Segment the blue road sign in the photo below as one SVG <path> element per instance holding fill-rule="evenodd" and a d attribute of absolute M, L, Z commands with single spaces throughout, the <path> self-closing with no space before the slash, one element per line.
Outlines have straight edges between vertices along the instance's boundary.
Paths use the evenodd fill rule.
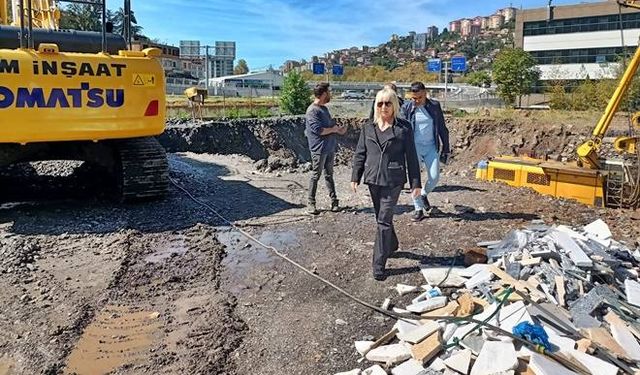
<path fill-rule="evenodd" d="M 320 75 L 325 73 L 325 67 L 324 63 L 313 63 L 313 74 Z"/>
<path fill-rule="evenodd" d="M 455 72 L 463 72 L 467 70 L 466 65 L 466 57 L 462 56 L 455 56 L 451 58 L 451 70 Z"/>
<path fill-rule="evenodd" d="M 341 76 L 344 74 L 344 70 L 343 65 L 339 64 L 334 64 L 332 68 L 332 74 L 335 76 Z"/>
<path fill-rule="evenodd" d="M 427 63 L 427 68 L 426 66 L 428 72 L 440 72 L 442 68 L 442 63 L 440 59 L 429 59 Z"/>

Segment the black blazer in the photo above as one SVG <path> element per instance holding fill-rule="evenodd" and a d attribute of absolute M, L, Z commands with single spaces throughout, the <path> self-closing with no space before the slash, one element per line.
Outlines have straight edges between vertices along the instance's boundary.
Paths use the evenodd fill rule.
<path fill-rule="evenodd" d="M 353 158 L 352 181 L 359 183 L 364 176 L 364 184 L 392 187 L 403 185 L 407 182 L 407 176 L 411 188 L 421 188 L 420 169 L 414 142 L 411 126 L 407 121 L 397 118 L 392 128 L 393 136 L 384 146 L 379 144 L 375 133 L 376 124 L 372 121 L 368 122 L 362 127 L 357 147 Z"/>

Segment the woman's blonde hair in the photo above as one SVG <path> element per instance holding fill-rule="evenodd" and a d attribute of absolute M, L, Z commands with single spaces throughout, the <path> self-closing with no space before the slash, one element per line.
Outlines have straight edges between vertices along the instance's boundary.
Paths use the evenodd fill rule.
<path fill-rule="evenodd" d="M 375 100 L 374 109 L 374 122 L 379 125 L 382 125 L 383 121 L 378 104 L 380 102 L 388 101 L 392 103 L 393 113 L 394 119 L 398 117 L 399 113 L 399 104 L 397 96 L 395 92 L 390 89 L 386 88 L 379 91 L 376 96 Z"/>

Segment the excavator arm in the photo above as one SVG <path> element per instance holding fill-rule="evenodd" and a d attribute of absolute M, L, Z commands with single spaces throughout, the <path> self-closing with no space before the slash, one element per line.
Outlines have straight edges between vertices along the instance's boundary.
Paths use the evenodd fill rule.
<path fill-rule="evenodd" d="M 28 0 L 24 0 L 25 11 L 23 12 L 25 19 L 25 26 L 27 23 L 27 17 L 29 6 L 29 1 L 31 2 L 31 8 L 33 27 L 54 30 L 58 30 L 59 28 L 60 10 L 57 4 L 57 0 Z M 6 25 L 19 26 L 20 3 L 19 0 L 0 0 L 0 25 Z M 9 5 L 11 5 L 12 18 L 13 22 L 9 23 Z"/>
<path fill-rule="evenodd" d="M 583 166 L 593 169 L 600 169 L 601 165 L 598 153 L 602 144 L 602 140 L 612 122 L 614 116 L 637 71 L 640 64 L 640 47 L 638 47 L 631 61 L 625 71 L 604 112 L 593 131 L 591 139 L 578 147 L 577 151 L 578 157 Z M 635 142 L 633 137 L 623 137 L 624 139 L 616 140 L 616 149 L 621 152 L 630 152 L 635 151 Z M 620 6 L 640 9 L 640 0 L 616 0 Z"/>
<path fill-rule="evenodd" d="M 8 15 L 8 5 L 7 0 L 0 0 L 0 25 L 7 25 L 9 24 Z"/>

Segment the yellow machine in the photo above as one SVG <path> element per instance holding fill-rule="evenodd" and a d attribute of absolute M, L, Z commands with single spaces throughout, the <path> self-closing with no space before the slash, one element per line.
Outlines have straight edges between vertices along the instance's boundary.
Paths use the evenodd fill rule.
<path fill-rule="evenodd" d="M 104 13 L 102 33 L 57 31 L 60 12 L 55 1 L 43 0 L 11 0 L 13 26 L 9 26 L 7 0 L 0 0 L 0 26 L 0 47 L 0 166 L 39 160 L 80 160 L 100 166 L 113 175 L 119 196 L 126 201 L 163 196 L 168 188 L 168 165 L 165 151 L 154 137 L 165 130 L 165 93 L 163 68 L 157 58 L 161 51 L 151 48 L 140 52 L 128 51 L 123 37 L 108 33 Z M 104 12 L 107 5 L 100 3 Z M 33 28 L 37 25 L 46 29 Z"/>
<path fill-rule="evenodd" d="M 577 149 L 578 162 L 571 164 L 524 157 L 513 157 L 503 156 L 479 163 L 475 176 L 479 179 L 504 182 L 513 186 L 531 188 L 540 193 L 563 198 L 573 199 L 589 205 L 614 207 L 635 208 L 640 207 L 640 150 L 637 146 L 639 137 L 631 135 L 617 138 L 614 142 L 615 149 L 623 156 L 618 160 L 603 160 L 599 154 L 603 139 L 640 64 L 640 45 L 624 73 L 602 116 L 593 131 L 591 138 Z M 619 5 L 640 9 L 640 0 L 618 0 Z M 632 119 L 636 134 L 640 130 L 640 114 L 635 114 Z"/>

